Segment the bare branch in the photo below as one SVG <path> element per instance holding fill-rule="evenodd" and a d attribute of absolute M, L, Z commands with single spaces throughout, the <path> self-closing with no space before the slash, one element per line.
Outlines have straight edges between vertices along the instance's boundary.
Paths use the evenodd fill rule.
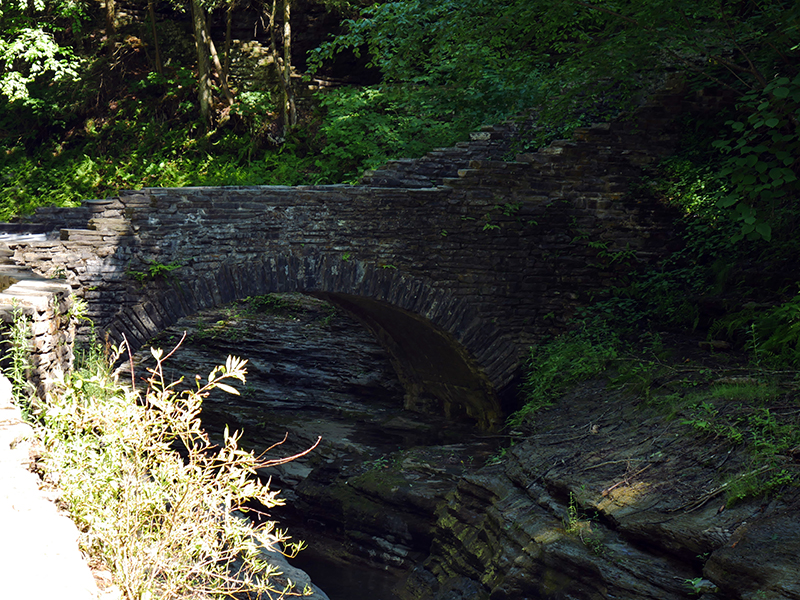
<path fill-rule="evenodd" d="M 312 446 L 302 452 L 292 456 L 279 459 L 268 460 L 262 463 L 257 464 L 255 468 L 265 468 L 285 464 L 306 455 L 316 448 L 322 440 L 322 436 L 318 436 L 318 438 Z"/>
<path fill-rule="evenodd" d="M 171 357 L 178 349 L 181 345 L 185 339 L 187 335 L 187 331 L 185 329 L 184 331 L 181 338 L 169 353 L 161 359 L 163 363 L 163 361 L 165 361 Z"/>
<path fill-rule="evenodd" d="M 279 442 L 274 443 L 274 444 L 262 452 L 261 456 L 262 456 L 278 446 L 281 445 L 287 441 L 288 437 L 288 432 L 285 432 L 284 439 Z"/>
<path fill-rule="evenodd" d="M 750 57 L 740 45 L 736 39 L 735 33 L 721 6 L 720 13 L 725 24 L 729 31 L 731 40 L 747 61 L 750 68 L 749 70 L 741 69 L 745 72 L 748 72 L 754 76 L 759 82 L 763 88 L 767 85 L 767 81 L 753 63 Z M 722 64 L 729 68 L 730 68 L 724 61 Z"/>

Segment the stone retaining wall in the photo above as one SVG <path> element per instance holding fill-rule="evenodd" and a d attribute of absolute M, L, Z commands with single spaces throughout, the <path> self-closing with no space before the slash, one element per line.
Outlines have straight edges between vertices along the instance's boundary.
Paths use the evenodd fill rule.
<path fill-rule="evenodd" d="M 29 347 L 31 354 L 31 366 L 29 378 L 35 392 L 41 395 L 52 388 L 53 380 L 59 378 L 73 366 L 73 344 L 75 337 L 75 324 L 71 316 L 73 304 L 72 287 L 65 281 L 49 280 L 28 270 L 22 270 L 7 263 L 0 263 L 0 329 L 4 334 L 3 355 L 6 356 L 10 349 L 8 335 L 9 329 L 16 314 L 28 320 L 30 327 Z M 0 257 L 0 261 L 8 261 L 8 257 Z M 3 362 L 8 363 L 11 359 L 5 358 Z"/>
<path fill-rule="evenodd" d="M 484 130 L 451 152 L 437 151 L 421 159 L 392 162 L 384 169 L 365 174 L 363 185 L 147 189 L 122 193 L 118 198 L 88 201 L 78 209 L 41 208 L 26 226 L 48 234 L 41 240 L 10 240 L 6 243 L 14 263 L 49 278 L 63 278 L 87 304 L 99 332 L 115 342 L 126 339 L 134 349 L 179 318 L 209 307 L 260 293 L 298 291 L 321 296 L 351 311 L 388 349 L 407 391 L 408 408 L 433 407 L 492 426 L 503 418 L 502 391 L 512 390 L 528 347 L 544 335 L 559 332 L 576 307 L 607 294 L 621 274 L 659 259 L 673 244 L 672 211 L 630 191 L 629 183 L 675 147 L 674 121 L 687 101 L 677 94 L 667 94 L 641 110 L 633 120 L 578 129 L 570 140 L 557 141 L 539 152 L 520 155 L 512 162 L 498 160 L 509 147 L 513 125 Z"/>

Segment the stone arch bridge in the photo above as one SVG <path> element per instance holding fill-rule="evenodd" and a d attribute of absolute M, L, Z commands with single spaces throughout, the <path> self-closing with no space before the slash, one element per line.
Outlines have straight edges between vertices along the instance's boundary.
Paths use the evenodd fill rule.
<path fill-rule="evenodd" d="M 8 321 L 13 298 L 34 318 L 35 378 L 45 388 L 48 372 L 69 366 L 74 327 L 67 318 L 70 294 L 83 298 L 98 331 L 118 343 L 124 336 L 135 350 L 180 317 L 238 299 L 273 292 L 299 291 L 321 297 L 354 314 L 386 348 L 406 390 L 406 407 L 470 419 L 489 429 L 502 422 L 528 347 L 543 335 L 559 330 L 575 307 L 606 291 L 632 263 L 653 261 L 670 238 L 670 216 L 651 200 L 640 200 L 629 192 L 629 180 L 670 149 L 671 137 L 658 132 L 666 117 L 644 130 L 627 123 L 580 129 L 571 140 L 557 142 L 542 151 L 504 162 L 511 127 L 485 129 L 454 149 L 436 151 L 421 159 L 391 162 L 383 170 L 366 173 L 361 185 L 147 189 L 123 193 L 117 198 L 88 201 L 76 209 L 44 208 L 25 222 L 6 226 L 1 302 Z"/>

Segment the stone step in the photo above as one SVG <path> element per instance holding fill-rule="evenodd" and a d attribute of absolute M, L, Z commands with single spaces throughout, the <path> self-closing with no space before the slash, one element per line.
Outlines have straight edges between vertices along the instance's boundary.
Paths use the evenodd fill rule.
<path fill-rule="evenodd" d="M 123 218 L 96 218 L 90 220 L 88 226 L 89 230 L 118 232 L 130 232 L 131 228 L 130 221 Z"/>
<path fill-rule="evenodd" d="M 60 241 L 80 241 L 99 242 L 118 237 L 120 233 L 116 231 L 88 229 L 60 229 Z"/>

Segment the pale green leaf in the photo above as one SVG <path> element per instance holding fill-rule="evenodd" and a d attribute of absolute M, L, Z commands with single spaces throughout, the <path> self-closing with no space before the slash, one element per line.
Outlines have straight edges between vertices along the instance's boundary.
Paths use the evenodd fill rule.
<path fill-rule="evenodd" d="M 239 391 L 235 388 L 230 385 L 220 382 L 215 382 L 215 386 L 224 391 L 231 394 L 236 395 L 240 395 Z"/>

